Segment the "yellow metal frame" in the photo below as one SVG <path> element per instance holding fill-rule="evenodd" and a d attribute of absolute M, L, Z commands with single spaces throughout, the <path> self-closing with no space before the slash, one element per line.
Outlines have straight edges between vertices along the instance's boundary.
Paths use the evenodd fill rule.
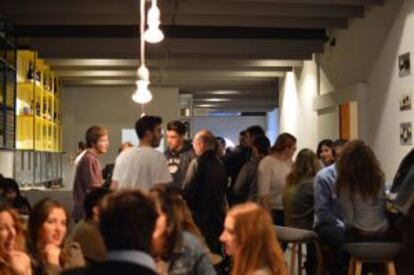
<path fill-rule="evenodd" d="M 59 94 L 60 82 L 56 73 L 51 70 L 44 60 L 39 58 L 36 52 L 28 50 L 19 50 L 17 53 L 17 96 L 18 104 L 16 127 L 16 148 L 23 150 L 31 150 L 51 152 L 62 152 L 62 136 L 60 93 Z M 33 70 L 33 78 L 29 79 L 28 73 L 31 62 Z M 36 81 L 34 75 L 39 74 L 40 79 Z"/>

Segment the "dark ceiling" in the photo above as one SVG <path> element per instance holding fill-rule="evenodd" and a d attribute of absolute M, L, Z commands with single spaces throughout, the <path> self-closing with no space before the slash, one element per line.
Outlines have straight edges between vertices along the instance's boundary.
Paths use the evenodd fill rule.
<path fill-rule="evenodd" d="M 311 59 L 313 53 L 322 53 L 330 30 L 347 28 L 350 19 L 363 17 L 366 6 L 383 4 L 383 0 L 159 0 L 162 26 L 166 39 L 159 44 L 147 46 L 152 86 L 178 87 L 181 93 L 191 93 L 194 97 L 194 107 L 223 111 L 268 111 L 276 106 L 280 78 L 294 67 L 301 67 L 303 60 Z M 15 25 L 19 36 L 19 45 L 37 50 L 59 74 L 66 86 L 111 85 L 130 86 L 134 85 L 136 68 L 139 63 L 139 0 L 0 0 L 0 13 Z"/>

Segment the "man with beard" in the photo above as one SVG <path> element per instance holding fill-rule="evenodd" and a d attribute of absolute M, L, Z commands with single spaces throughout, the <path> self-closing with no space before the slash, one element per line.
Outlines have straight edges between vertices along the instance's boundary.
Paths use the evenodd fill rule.
<path fill-rule="evenodd" d="M 135 189 L 139 188 L 148 190 L 157 184 L 164 184 L 173 181 L 167 167 L 167 162 L 165 156 L 160 152 L 154 149 L 159 146 L 162 135 L 162 118 L 155 116 L 144 116 L 136 121 L 135 127 L 139 141 L 139 146 L 128 150 L 121 153 L 116 160 L 112 180 L 112 188 L 117 189 Z"/>

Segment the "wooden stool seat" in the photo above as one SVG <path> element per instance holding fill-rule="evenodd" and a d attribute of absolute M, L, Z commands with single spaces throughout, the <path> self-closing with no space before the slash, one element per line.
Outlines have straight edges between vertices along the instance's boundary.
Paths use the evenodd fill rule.
<path fill-rule="evenodd" d="M 298 274 L 301 275 L 302 273 L 302 244 L 306 244 L 310 243 L 315 244 L 317 261 L 316 272 L 318 275 L 322 273 L 322 257 L 319 245 L 319 239 L 317 234 L 313 231 L 283 226 L 274 226 L 277 236 L 279 241 L 288 243 L 292 244 L 292 249 L 290 265 L 290 274 L 294 275 L 294 270 L 296 259 L 298 259 Z"/>
<path fill-rule="evenodd" d="M 395 275 L 396 273 L 394 262 L 394 258 L 400 253 L 401 249 L 401 243 L 374 242 L 361 242 L 359 243 L 348 243 L 342 246 L 342 249 L 350 255 L 351 257 L 348 270 L 348 275 L 353 275 L 351 274 L 360 275 L 362 272 L 362 263 L 384 263 L 388 275 Z"/>

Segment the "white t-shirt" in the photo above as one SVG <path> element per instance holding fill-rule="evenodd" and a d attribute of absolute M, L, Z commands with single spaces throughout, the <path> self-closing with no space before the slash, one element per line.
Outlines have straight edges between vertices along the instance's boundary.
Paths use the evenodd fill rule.
<path fill-rule="evenodd" d="M 118 182 L 118 189 L 135 189 L 137 188 L 148 189 L 152 188 L 155 184 L 162 183 L 168 183 L 172 181 L 172 179 L 167 167 L 167 160 L 163 154 L 150 147 L 136 147 L 129 150 L 124 151 L 117 157 L 113 173 L 112 180 L 113 180 Z"/>

